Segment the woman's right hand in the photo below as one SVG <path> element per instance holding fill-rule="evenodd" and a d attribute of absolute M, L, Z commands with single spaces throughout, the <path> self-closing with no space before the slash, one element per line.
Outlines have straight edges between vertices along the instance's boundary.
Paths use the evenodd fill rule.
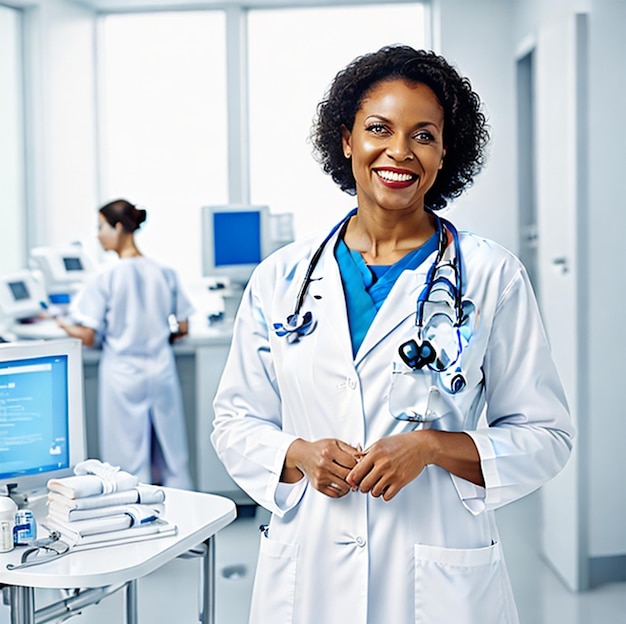
<path fill-rule="evenodd" d="M 281 481 L 289 483 L 297 482 L 304 475 L 315 489 L 332 498 L 340 498 L 351 490 L 345 479 L 359 459 L 360 451 L 356 448 L 340 440 L 332 438 L 328 438 L 313 442 L 297 439 L 288 448 L 281 477 Z"/>

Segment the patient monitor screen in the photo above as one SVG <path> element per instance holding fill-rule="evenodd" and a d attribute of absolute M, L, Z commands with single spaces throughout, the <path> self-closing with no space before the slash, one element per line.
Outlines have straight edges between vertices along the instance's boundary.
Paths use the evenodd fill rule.
<path fill-rule="evenodd" d="M 79 257 L 64 257 L 63 262 L 65 270 L 69 272 L 76 271 L 83 271 L 84 269 L 83 263 Z"/>
<path fill-rule="evenodd" d="M 25 300 L 30 298 L 30 294 L 25 282 L 21 281 L 7 283 L 15 301 L 20 301 Z"/>
<path fill-rule="evenodd" d="M 257 264 L 262 260 L 261 214 L 257 211 L 232 211 L 213 214 L 214 222 L 214 259 L 216 267 L 234 265 Z"/>
<path fill-rule="evenodd" d="M 69 467 L 68 426 L 68 397 L 67 393 L 68 355 L 55 355 L 0 362 L 0 478 L 5 479 L 15 476 L 36 474 Z"/>

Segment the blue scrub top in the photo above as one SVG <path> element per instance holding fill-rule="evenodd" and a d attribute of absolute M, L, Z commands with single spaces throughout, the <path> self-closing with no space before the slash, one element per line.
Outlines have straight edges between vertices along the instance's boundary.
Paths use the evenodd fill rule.
<path fill-rule="evenodd" d="M 400 274 L 406 270 L 414 270 L 424 262 L 438 247 L 438 235 L 436 231 L 422 246 L 410 252 L 394 264 L 389 266 L 367 265 L 358 251 L 350 250 L 342 239 L 339 239 L 334 251 L 339 267 L 346 300 L 347 313 L 354 357 L 357 353 L 378 311 L 387 297 Z"/>

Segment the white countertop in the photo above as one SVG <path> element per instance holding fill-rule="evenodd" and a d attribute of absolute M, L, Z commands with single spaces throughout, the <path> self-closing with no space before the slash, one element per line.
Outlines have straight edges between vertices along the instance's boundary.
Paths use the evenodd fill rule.
<path fill-rule="evenodd" d="M 18 547 L 7 553 L 0 553 L 0 583 L 27 587 L 48 588 L 100 587 L 112 584 L 121 583 L 147 575 L 166 563 L 201 543 L 232 522 L 236 517 L 236 505 L 230 499 L 210 494 L 169 488 L 163 488 L 166 493 L 165 508 L 162 517 L 178 527 L 177 535 L 155 538 L 128 544 L 109 546 L 77 551 L 38 565 L 16 570 L 9 570 L 5 567 L 9 562 L 17 566 L 26 547 Z M 34 510 L 36 516 L 45 517 L 46 512 L 44 504 L 40 503 Z"/>

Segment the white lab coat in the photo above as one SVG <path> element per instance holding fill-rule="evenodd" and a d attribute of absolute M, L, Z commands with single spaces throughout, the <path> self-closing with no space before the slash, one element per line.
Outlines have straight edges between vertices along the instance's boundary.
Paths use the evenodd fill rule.
<path fill-rule="evenodd" d="M 417 425 L 393 419 L 389 407 L 392 363 L 406 368 L 397 354 L 400 343 L 415 337 L 415 305 L 435 253 L 416 270 L 402 273 L 376 316 L 355 358 L 352 351 L 340 274 L 333 253 L 336 237 L 325 247 L 302 310 L 312 310 L 318 327 L 293 345 L 275 334 L 272 323 L 283 322 L 292 311 L 310 258 L 320 241 L 310 238 L 283 248 L 259 265 L 246 290 L 236 320 L 232 347 L 215 400 L 214 446 L 232 477 L 254 499 L 273 513 L 268 533 L 262 536 L 250 620 L 256 624 L 411 624 L 512 624 L 518 621 L 492 510 L 528 494 L 559 472 L 570 455 L 573 432 L 564 395 L 555 369 L 526 272 L 516 258 L 496 244 L 471 234 L 460 234 L 467 296 L 479 307 L 478 326 L 464 357 L 468 386 L 455 396 L 441 390 L 436 408 L 444 415 L 431 426 L 471 434 L 479 451 L 486 487 L 482 489 L 432 464 L 388 502 L 357 491 L 335 500 L 315 490 L 305 479 L 292 486 L 278 482 L 289 443 L 299 437 L 310 441 L 331 437 L 366 448 L 380 438 L 414 429 Z M 415 375 L 416 393 L 423 392 Z"/>
<path fill-rule="evenodd" d="M 151 466 L 154 436 L 158 442 L 156 463 L 164 485 L 188 489 L 192 487 L 188 466 L 188 449 L 181 392 L 173 351 L 169 343 L 170 329 L 167 317 L 172 313 L 180 320 L 186 319 L 192 311 L 192 306 L 180 287 L 176 273 L 148 258 L 134 257 L 121 259 L 88 282 L 72 304 L 70 313 L 75 322 L 94 329 L 102 342 L 102 354 L 99 365 L 98 421 L 100 453 L 102 459 L 138 476 L 142 482 L 152 483 Z"/>

